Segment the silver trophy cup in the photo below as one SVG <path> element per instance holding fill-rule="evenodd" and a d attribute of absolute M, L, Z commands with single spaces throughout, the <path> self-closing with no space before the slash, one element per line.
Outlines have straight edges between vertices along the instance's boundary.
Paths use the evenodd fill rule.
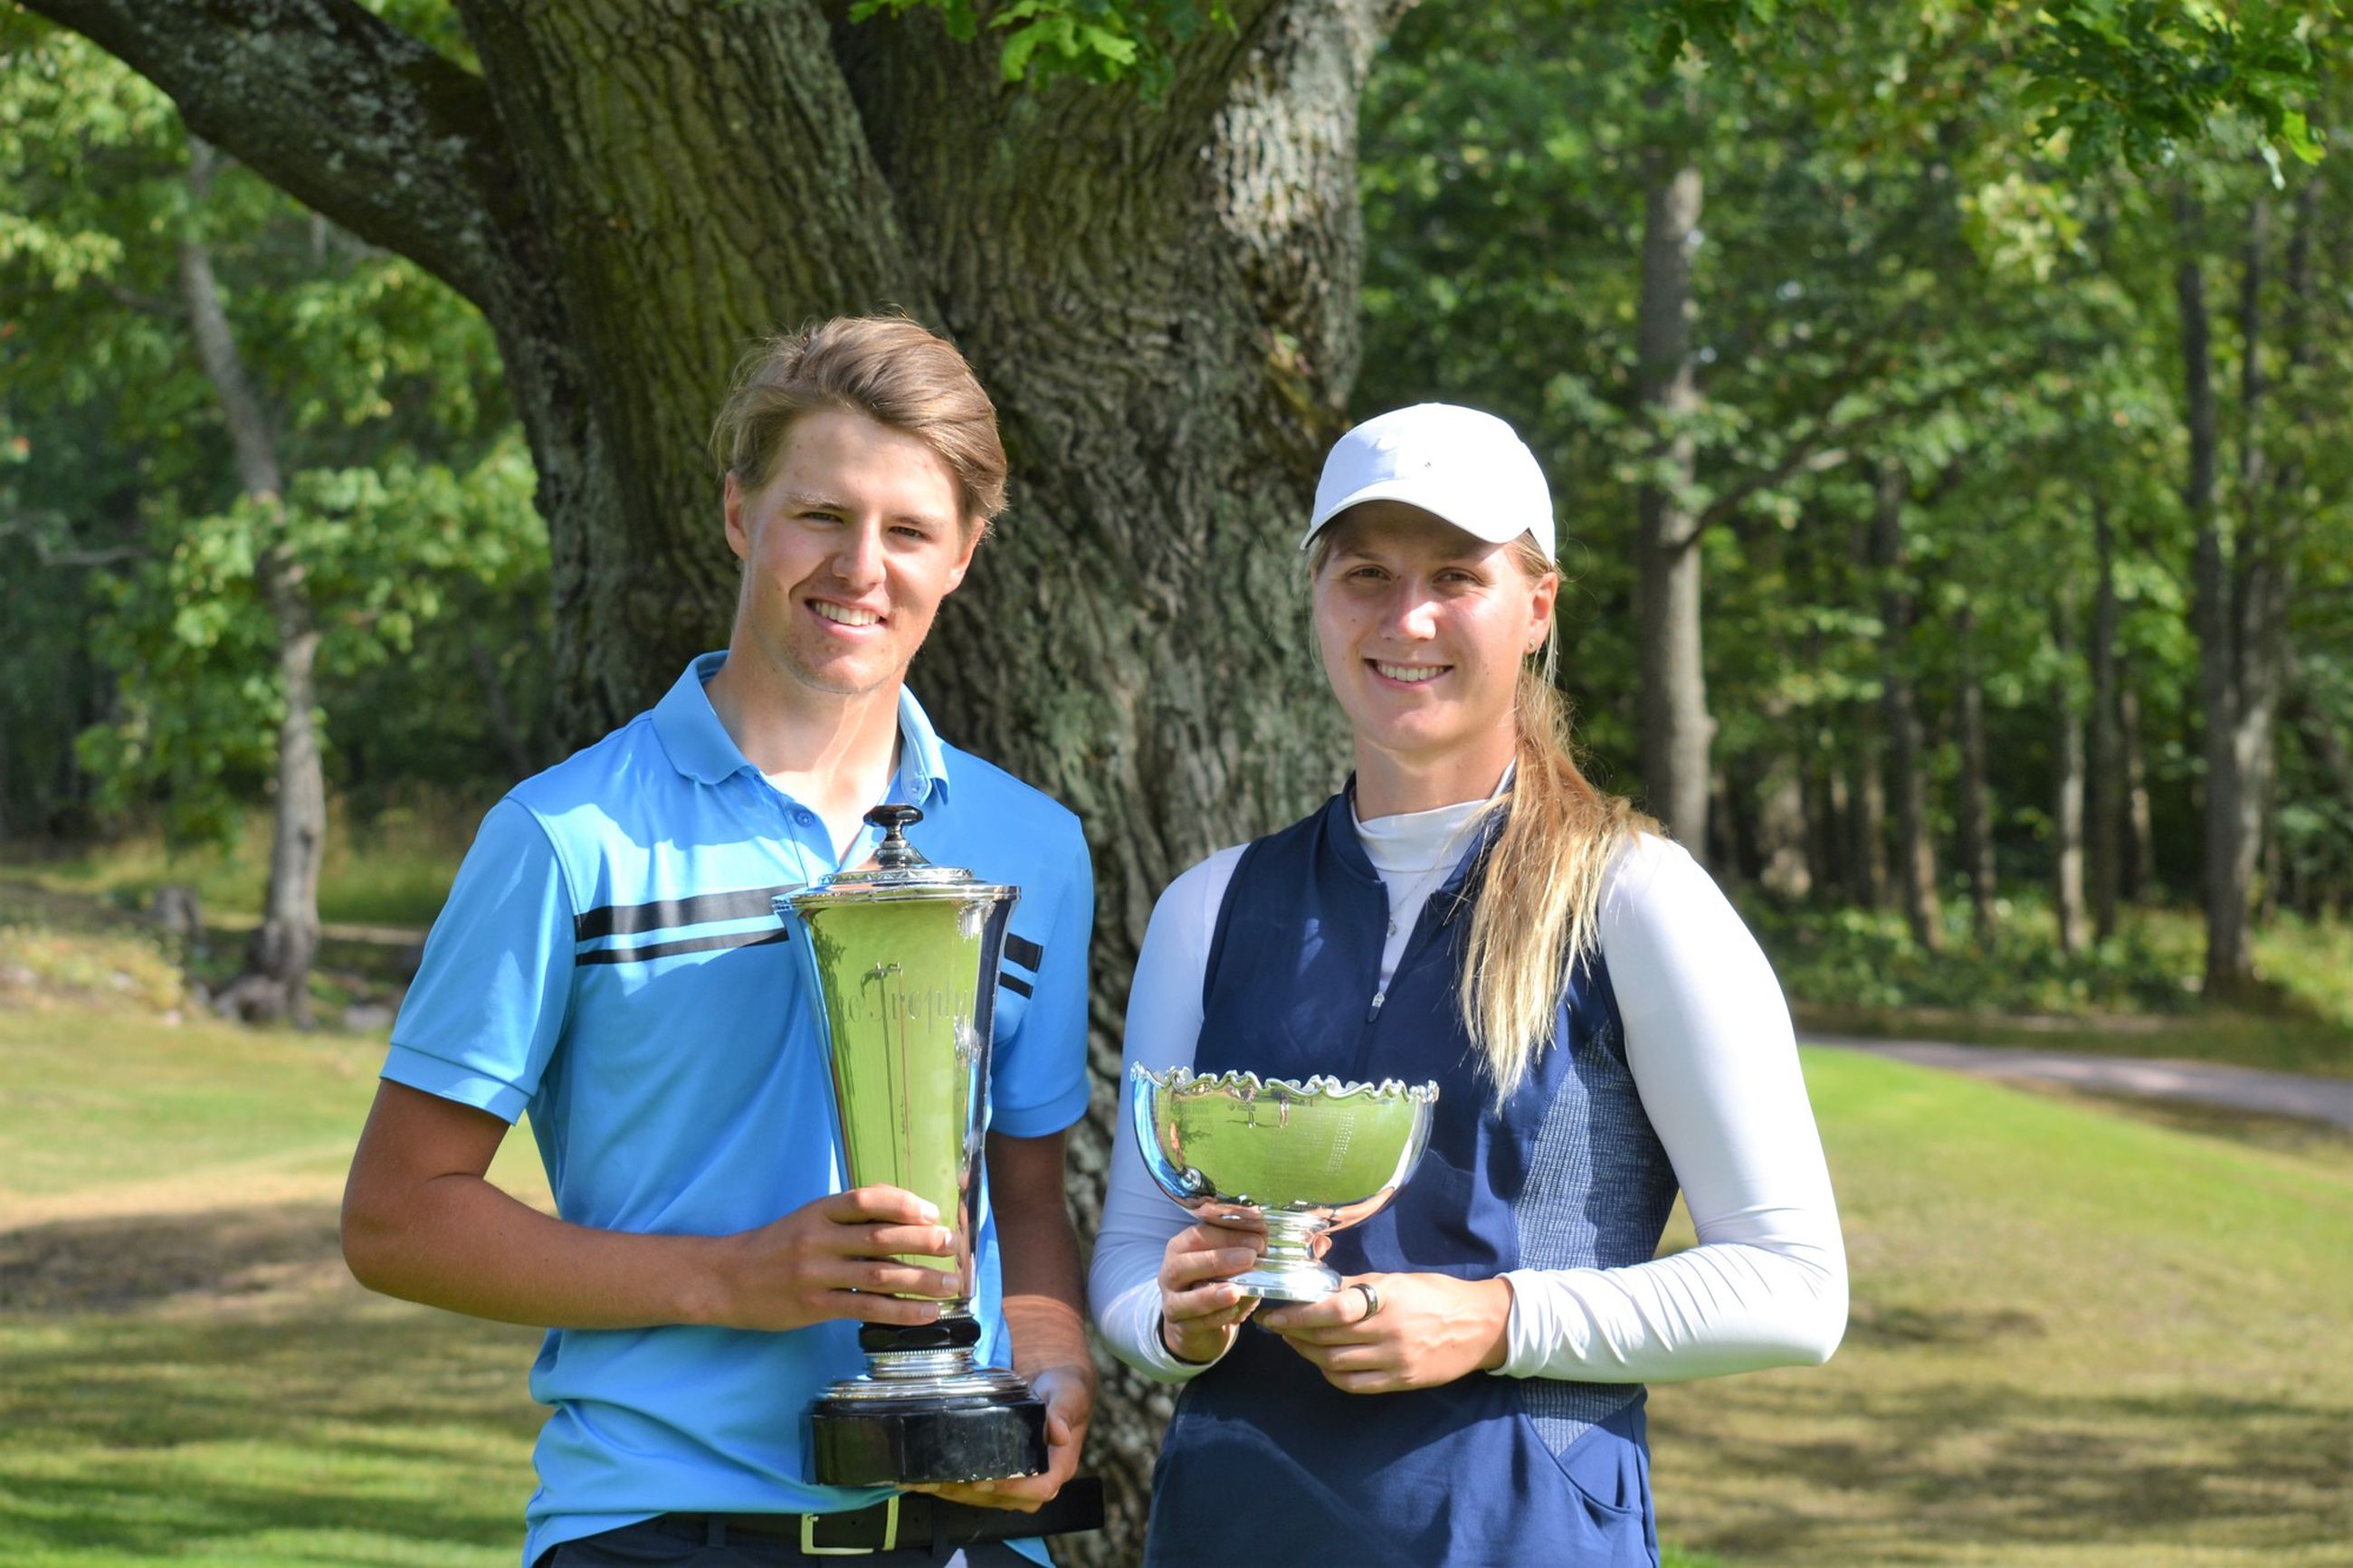
<path fill-rule="evenodd" d="M 1302 1083 L 1239 1072 L 1207 1078 L 1178 1068 L 1156 1074 L 1139 1065 L 1133 1069 L 1132 1114 L 1139 1149 L 1155 1184 L 1197 1217 L 1265 1237 L 1259 1264 L 1234 1280 L 1249 1295 L 1279 1301 L 1317 1301 L 1339 1289 L 1340 1277 L 1318 1258 L 1316 1237 L 1369 1218 L 1388 1204 L 1414 1170 L 1427 1145 L 1438 1085 L 1345 1083 L 1317 1075 Z"/>
<path fill-rule="evenodd" d="M 811 1409 L 811 1479 L 828 1486 L 889 1486 L 1001 1479 L 1041 1472 L 1047 1462 L 1043 1405 L 1018 1374 L 976 1362 L 973 1249 L 983 1171 L 984 1114 L 999 961 L 1018 888 L 979 882 L 967 871 L 929 865 L 902 835 L 923 815 L 915 806 L 884 805 L 867 814 L 887 834 L 871 867 L 836 874 L 775 901 L 804 964 L 828 1056 L 848 1187 L 892 1184 L 930 1201 L 955 1237 L 958 1289 L 932 1325 L 861 1325 L 867 1372 L 832 1385 Z M 937 1269 L 940 1258 L 910 1257 L 900 1261 Z"/>

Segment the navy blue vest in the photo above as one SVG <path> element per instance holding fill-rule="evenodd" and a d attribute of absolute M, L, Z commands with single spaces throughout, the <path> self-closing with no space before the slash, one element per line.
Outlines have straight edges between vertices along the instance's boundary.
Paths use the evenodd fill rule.
<path fill-rule="evenodd" d="M 1238 864 L 1210 945 L 1196 1071 L 1440 1083 L 1429 1152 L 1395 1201 L 1367 1223 L 1335 1235 L 1327 1261 L 1341 1273 L 1419 1271 L 1483 1279 L 1514 1268 L 1620 1267 L 1653 1257 L 1677 1184 L 1628 1072 L 1617 1005 L 1599 954 L 1576 965 L 1562 992 L 1556 1039 L 1499 1110 L 1460 1017 L 1454 995 L 1481 843 L 1427 903 L 1384 995 L 1374 1001 L 1388 914 L 1387 890 L 1363 850 L 1345 793 L 1303 821 L 1248 847 Z M 1330 1561 L 1372 1568 L 1545 1563 L 1587 1568 L 1657 1563 L 1641 1387 L 1472 1373 L 1446 1387 L 1368 1396 L 1338 1392 L 1273 1333 L 1246 1325 L 1232 1352 L 1184 1390 L 1157 1465 L 1146 1563 L 1154 1568 L 1240 1568 Z"/>

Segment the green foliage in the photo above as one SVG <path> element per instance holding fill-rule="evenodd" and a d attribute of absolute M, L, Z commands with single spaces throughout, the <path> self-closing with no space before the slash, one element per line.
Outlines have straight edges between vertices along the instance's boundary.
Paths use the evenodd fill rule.
<path fill-rule="evenodd" d="M 2285 914 L 2265 923 L 2253 939 L 2258 977 L 2272 986 L 2295 1008 L 2353 1035 L 2353 922 L 2341 917 L 2316 919 Z"/>
<path fill-rule="evenodd" d="M 917 8 L 935 11 L 952 37 L 970 41 L 985 31 L 1001 35 L 998 61 L 1007 82 L 1071 77 L 1102 84 L 1132 79 L 1150 96 L 1166 89 L 1173 67 L 1172 53 L 1209 26 L 1231 31 L 1235 24 L 1225 0 L 1010 0 L 987 6 L 976 0 L 852 0 L 850 20 L 860 23 L 880 15 L 896 16 Z"/>
<path fill-rule="evenodd" d="M 544 579 L 544 530 L 530 505 L 532 472 L 521 450 L 507 443 L 462 477 L 437 465 L 302 471 L 282 502 L 243 496 L 220 514 L 155 521 L 152 553 L 134 573 L 108 580 L 97 651 L 118 674 L 117 718 L 84 737 L 84 763 L 107 781 L 107 802 L 120 808 L 145 800 L 161 806 L 174 835 L 194 839 L 228 837 L 271 766 L 285 699 L 274 665 L 279 629 L 259 584 L 264 555 L 280 552 L 301 563 L 303 586 L 320 623 L 319 676 L 329 687 L 412 652 L 419 626 L 438 619 L 460 580 L 494 589 Z"/>
<path fill-rule="evenodd" d="M 1704 518 L 1707 694 L 1730 814 L 1749 832 L 1758 779 L 1795 767 L 1814 801 L 1853 786 L 1888 673 L 1909 676 L 1929 728 L 1931 831 L 1951 844 L 1960 760 L 1952 719 L 1966 679 L 1984 689 L 1998 868 L 2013 884 L 2048 877 L 2056 699 L 2086 700 L 2095 514 L 2115 528 L 2119 661 L 2138 705 L 2157 818 L 2158 878 L 2187 898 L 2197 884 L 2198 648 L 2189 622 L 2191 529 L 2179 500 L 2185 457 L 2170 186 L 2185 183 L 2216 216 L 2202 235 L 2216 321 L 2217 384 L 2229 397 L 2245 369 L 2232 320 L 2248 204 L 2272 184 L 2257 127 L 2232 121 L 2154 173 L 2036 147 L 2013 58 L 2021 36 L 1970 6 L 1788 8 L 1778 29 L 1683 59 L 1662 94 L 1641 31 L 1662 9 L 1525 1 L 1469 16 L 1424 7 L 1401 26 L 1368 90 L 1364 119 L 1367 340 L 1358 412 L 1437 396 L 1493 408 L 1526 433 L 1556 484 L 1569 583 L 1562 602 L 1563 673 L 1604 783 L 1639 796 L 1631 536 L 1637 488 L 1671 479 L 1670 442 L 1691 444 L 1696 475 L 1678 498 Z M 2246 490 L 2226 449 L 2224 514 L 2294 522 L 2300 577 L 2291 631 L 2325 731 L 2353 737 L 2353 473 L 2338 413 L 2353 396 L 2340 268 L 2306 307 L 2284 298 L 2284 227 L 2306 191 L 2317 195 L 2316 246 L 2342 232 L 2353 190 L 2332 161 L 2282 169 L 2266 259 L 2259 363 L 2271 390 L 2253 434 L 2268 461 L 2267 489 Z M 1701 233 L 1692 251 L 1698 407 L 1676 422 L 1640 418 L 1634 373 L 1647 160 L 1690 160 L 1704 183 Z M 2283 885 L 2306 904 L 2353 881 L 2353 802 L 2302 740 L 2286 751 L 2278 818 Z M 1876 470 L 1893 462 L 1907 476 L 1900 570 L 1869 563 Z M 1914 595 L 1921 620 L 1901 647 L 1887 640 L 1881 595 L 1896 586 Z M 2341 62 L 2306 105 L 2327 120 L 2345 95 Z M 2120 997 L 2155 978 L 2124 952 Z M 2073 973 L 2036 978 L 2063 1003 Z M 2065 622 L 2078 648 L 2063 656 L 2052 627 Z"/>
<path fill-rule="evenodd" d="M 2259 127 L 2263 154 L 2275 164 L 2281 151 L 2309 163 L 2322 155 L 2311 108 L 2320 67 L 2312 40 L 2315 28 L 2343 15 L 2338 0 L 2272 0 L 2225 7 L 2207 0 L 2064 0 L 2022 8 L 1992 0 L 1937 0 L 1908 8 L 1924 33 L 1979 29 L 2022 68 L 2018 101 L 2033 114 L 2033 141 L 2063 153 L 2082 171 L 2121 160 L 2143 168 L 2164 164 L 2233 118 Z M 1841 28 L 1856 19 L 1845 0 L 1648 0 L 1636 9 L 1635 32 L 1662 70 L 1694 55 L 1740 58 L 1770 69 L 1789 40 L 1820 26 Z"/>
<path fill-rule="evenodd" d="M 1947 952 L 1934 955 L 1918 945 L 1899 913 L 1860 910 L 1810 910 L 1752 899 L 1744 902 L 1744 916 L 1767 950 L 1787 993 L 1805 1005 L 1820 1007 L 1956 1009 L 1994 1016 L 2181 1013 L 2197 1007 L 2200 956 L 2195 927 L 2179 921 L 2131 921 L 2113 939 L 2073 959 L 2058 949 L 2045 906 L 2011 904 L 1989 942 L 1980 946 L 1960 941 L 1961 910 L 1947 911 L 1945 923 L 1957 937 Z"/>
<path fill-rule="evenodd" d="M 167 100 L 110 56 L 11 9 L 0 20 L 0 211 L 15 215 L 0 226 L 0 616 L 22 631 L 1 646 L 0 721 L 29 738 L 21 769 L 0 769 L 0 829 L 41 817 L 32 782 L 62 776 L 100 812 L 159 806 L 174 836 L 227 837 L 271 773 L 282 696 L 276 671 L 277 626 L 257 583 L 264 561 L 293 562 L 321 634 L 321 700 L 356 749 L 330 753 L 330 763 L 373 802 L 392 798 L 366 777 L 365 756 L 414 756 L 409 779 L 512 773 L 512 756 L 482 742 L 482 706 L 447 702 L 449 689 L 476 689 L 483 663 L 506 673 L 528 731 L 545 684 L 530 679 L 545 629 L 546 532 L 532 507 L 533 474 L 510 420 L 496 347 L 479 314 L 406 260 L 359 245 L 243 169 L 225 168 L 194 202 L 182 131 Z M 240 497 L 216 392 L 197 363 L 185 323 L 177 250 L 202 243 L 287 475 L 284 499 Z M 428 33 L 450 22 L 444 6 L 393 7 Z M 454 622 L 466 632 L 454 652 L 427 629 Z"/>
<path fill-rule="evenodd" d="M 2074 5 L 2051 7 L 2027 59 L 2036 78 L 2022 101 L 2041 113 L 2037 133 L 2047 142 L 2063 141 L 2081 162 L 2104 162 L 2118 154 L 2137 164 L 2154 165 L 2200 139 L 2217 118 L 2236 110 L 2261 127 L 2268 157 L 2284 149 L 2304 163 L 2316 162 L 2322 152 L 2307 111 L 2316 68 L 2309 35 L 2314 17 L 2338 15 L 2337 5 L 2251 4 L 2226 8 L 2195 0 L 2080 0 Z"/>
<path fill-rule="evenodd" d="M 2062 0 L 2025 11 L 1996 0 L 1936 0 L 1911 9 L 1925 34 L 1968 26 L 2004 35 L 2003 50 L 2024 62 L 2022 106 L 2037 112 L 2036 139 L 2065 149 L 2084 166 L 2119 157 L 2148 165 L 2200 139 L 2217 120 L 2241 114 L 2261 127 L 2268 156 L 2282 149 L 2308 163 L 2321 153 L 2306 105 L 2316 70 L 2309 36 L 2313 19 L 2338 15 L 2337 0 L 2257 4 L 2225 9 L 2202 0 Z M 852 0 L 852 21 L 929 9 L 957 39 L 1000 32 L 999 62 L 1007 81 L 1072 77 L 1101 83 L 1134 79 L 1155 96 L 1168 83 L 1172 53 L 1205 28 L 1236 26 L 1226 0 Z M 1607 0 L 1578 8 L 1621 32 L 1658 76 L 1672 73 L 1695 56 L 1777 64 L 1794 39 L 1847 28 L 1855 18 L 1848 0 Z M 1463 6 L 1434 5 L 1451 28 L 1464 24 Z"/>

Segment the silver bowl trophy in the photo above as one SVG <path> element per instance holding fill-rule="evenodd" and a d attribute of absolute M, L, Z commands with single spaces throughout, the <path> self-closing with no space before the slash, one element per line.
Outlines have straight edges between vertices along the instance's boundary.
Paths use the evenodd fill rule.
<path fill-rule="evenodd" d="M 1234 1280 L 1250 1296 L 1280 1301 L 1318 1301 L 1340 1289 L 1340 1277 L 1316 1256 L 1316 1237 L 1360 1223 L 1385 1207 L 1413 1171 L 1427 1146 L 1438 1085 L 1345 1083 L 1318 1075 L 1302 1083 L 1240 1073 L 1199 1077 L 1181 1068 L 1157 1074 L 1139 1065 L 1133 1069 L 1132 1111 L 1138 1147 L 1155 1183 L 1176 1203 L 1200 1218 L 1266 1237 L 1258 1265 Z"/>
<path fill-rule="evenodd" d="M 834 874 L 775 901 L 801 955 L 828 1048 L 848 1187 L 893 1184 L 931 1202 L 955 1237 L 958 1291 L 931 1325 L 860 1325 L 867 1372 L 832 1385 L 811 1408 L 811 1469 L 818 1484 L 864 1487 L 1005 1479 L 1042 1472 L 1048 1464 L 1044 1405 L 1018 1375 L 976 1361 L 980 1325 L 972 1311 L 975 1226 L 983 1171 L 985 1106 L 999 962 L 1018 888 L 978 882 L 968 871 L 930 865 L 902 836 L 923 813 L 912 805 L 883 805 L 866 814 L 886 834 L 870 867 Z M 902 1256 L 898 1261 L 937 1268 L 938 1258 Z"/>

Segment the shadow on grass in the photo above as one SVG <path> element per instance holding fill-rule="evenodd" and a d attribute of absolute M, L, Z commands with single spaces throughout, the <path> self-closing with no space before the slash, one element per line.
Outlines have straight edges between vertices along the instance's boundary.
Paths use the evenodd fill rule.
<path fill-rule="evenodd" d="M 1913 1347 L 1925 1345 L 1975 1346 L 2015 1337 L 2041 1337 L 2048 1331 L 2040 1317 L 2020 1310 L 1927 1309 L 1883 1305 L 1858 1300 L 1852 1303 L 1844 1344 L 1850 1347 L 1865 1344 Z"/>
<path fill-rule="evenodd" d="M 2031 1389 L 1949 1383 L 1868 1394 L 1789 1385 L 1736 1393 L 1725 1403 L 1770 1420 L 1662 1420 L 1683 1468 L 1741 1476 L 1741 1495 L 1693 1545 L 1742 1559 L 1746 1553 L 1799 1562 L 1940 1560 L 1951 1547 L 2164 1546 L 2282 1550 L 2344 1542 L 2353 1477 L 2353 1408 L 2200 1391 L 2173 1395 L 2040 1394 Z M 1859 1422 L 1865 1430 L 1849 1438 L 1805 1441 L 1805 1431 L 1854 1433 Z"/>
<path fill-rule="evenodd" d="M 259 1543 L 302 1534 L 307 1560 L 342 1564 L 438 1562 L 437 1548 L 516 1547 L 531 1479 L 527 1455 L 541 1415 L 524 1391 L 534 1333 L 369 1297 L 342 1271 L 332 1206 L 301 1203 L 195 1216 L 54 1224 L 0 1234 L 0 1536 L 14 1546 L 117 1552 L 135 1562 L 174 1556 L 202 1545 L 237 1560 L 282 1560 Z"/>
<path fill-rule="evenodd" d="M 189 1295 L 218 1300 L 262 1293 L 282 1283 L 287 1274 L 340 1262 L 335 1211 L 314 1203 L 294 1203 L 191 1215 L 126 1216 L 45 1224 L 0 1232 L 0 1312 L 57 1314 L 132 1310 Z"/>

